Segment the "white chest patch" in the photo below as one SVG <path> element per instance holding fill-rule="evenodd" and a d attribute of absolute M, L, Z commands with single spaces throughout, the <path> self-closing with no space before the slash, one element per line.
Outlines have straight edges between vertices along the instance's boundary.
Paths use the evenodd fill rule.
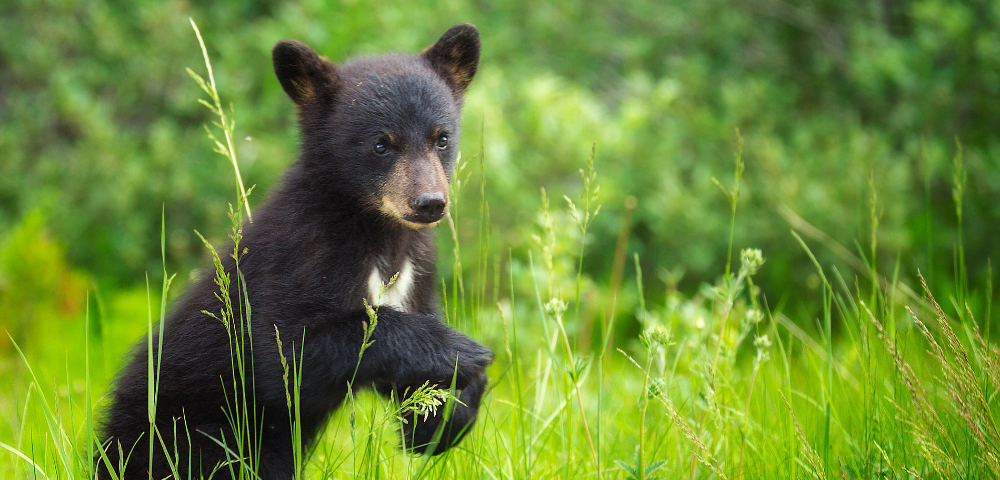
<path fill-rule="evenodd" d="M 367 283 L 369 300 L 373 306 L 388 306 L 403 312 L 408 312 L 408 302 L 414 283 L 414 273 L 411 261 L 406 259 L 394 282 L 385 289 L 384 285 L 393 277 L 383 278 L 377 265 L 373 267 Z"/>

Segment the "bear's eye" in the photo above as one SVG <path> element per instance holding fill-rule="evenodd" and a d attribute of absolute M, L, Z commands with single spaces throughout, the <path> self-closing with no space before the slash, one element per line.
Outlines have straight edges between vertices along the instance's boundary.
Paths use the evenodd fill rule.
<path fill-rule="evenodd" d="M 448 135 L 440 134 L 435 142 L 435 146 L 439 149 L 443 149 L 447 148 L 449 140 L 447 136 Z"/>
<path fill-rule="evenodd" d="M 373 146 L 373 152 L 378 155 L 386 155 L 389 151 L 386 140 L 378 140 Z"/>

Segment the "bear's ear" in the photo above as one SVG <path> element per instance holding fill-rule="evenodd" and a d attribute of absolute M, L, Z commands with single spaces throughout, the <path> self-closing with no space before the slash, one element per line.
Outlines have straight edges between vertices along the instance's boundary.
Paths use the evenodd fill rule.
<path fill-rule="evenodd" d="M 302 106 L 318 100 L 331 100 L 335 91 L 338 79 L 336 68 L 329 60 L 320 56 L 305 44 L 294 40 L 282 40 L 276 44 L 272 51 L 273 68 L 280 83 L 285 91 L 297 105 Z"/>
<path fill-rule="evenodd" d="M 425 49 L 421 54 L 456 93 L 463 94 L 476 73 L 480 54 L 480 44 L 479 33 L 475 26 L 466 23 L 457 25 L 445 32 L 435 44 Z"/>

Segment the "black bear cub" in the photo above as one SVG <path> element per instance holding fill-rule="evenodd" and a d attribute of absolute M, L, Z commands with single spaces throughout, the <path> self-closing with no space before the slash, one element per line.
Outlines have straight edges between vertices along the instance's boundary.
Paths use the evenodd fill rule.
<path fill-rule="evenodd" d="M 222 322 L 203 313 L 221 310 L 213 275 L 207 274 L 178 301 L 164 323 L 162 338 L 153 337 L 154 352 L 162 339 L 155 423 L 158 434 L 150 453 L 146 340 L 142 340 L 114 386 L 102 434 L 111 469 L 127 478 L 167 478 L 175 468 L 183 477 L 227 477 L 243 463 L 253 464 L 261 480 L 293 477 L 293 449 L 283 370 L 275 335 L 278 330 L 289 363 L 293 350 L 302 367 L 300 396 L 302 444 L 311 445 L 329 415 L 344 401 L 352 376 L 354 388 L 372 387 L 382 394 L 404 395 L 427 382 L 447 389 L 454 382 L 460 394 L 446 423 L 442 407 L 435 416 L 408 418 L 401 433 L 405 448 L 414 452 L 439 454 L 459 442 L 474 422 L 487 381 L 485 370 L 494 357 L 491 350 L 443 324 L 436 297 L 436 247 L 433 227 L 443 219 L 449 209 L 449 184 L 456 158 L 464 93 L 476 73 L 480 48 L 478 30 L 469 24 L 455 26 L 419 55 L 389 55 L 360 58 L 337 66 L 297 41 L 283 40 L 273 48 L 273 66 L 280 84 L 297 106 L 301 135 L 301 155 L 244 230 L 239 267 L 244 277 L 251 311 L 249 328 L 234 327 L 230 335 Z M 378 302 L 377 323 L 369 346 L 359 361 L 367 315 L 362 301 Z M 235 260 L 223 256 L 238 319 L 240 314 Z M 233 413 L 247 404 L 249 423 L 234 434 Z M 243 353 L 245 385 L 233 371 L 237 353 Z M 106 461 L 98 456 L 101 478 L 110 478 Z M 395 275 L 396 279 L 381 296 L 378 291 Z M 242 436 L 242 460 L 235 448 Z"/>

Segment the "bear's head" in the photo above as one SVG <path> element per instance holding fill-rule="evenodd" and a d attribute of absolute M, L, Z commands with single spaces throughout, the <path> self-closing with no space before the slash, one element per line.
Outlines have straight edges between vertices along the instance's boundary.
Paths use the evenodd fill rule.
<path fill-rule="evenodd" d="M 434 44 L 417 56 L 391 55 L 358 58 L 341 65 L 335 65 L 300 42 L 289 40 L 278 42 L 272 53 L 275 73 L 285 91 L 297 105 L 302 138 L 302 168 L 321 188 L 317 195 L 332 202 L 340 202 L 391 219 L 395 224 L 417 229 L 437 225 L 447 212 L 449 204 L 449 186 L 457 153 L 463 96 L 477 69 L 480 49 L 478 30 L 473 25 L 461 24 L 451 28 Z"/>

